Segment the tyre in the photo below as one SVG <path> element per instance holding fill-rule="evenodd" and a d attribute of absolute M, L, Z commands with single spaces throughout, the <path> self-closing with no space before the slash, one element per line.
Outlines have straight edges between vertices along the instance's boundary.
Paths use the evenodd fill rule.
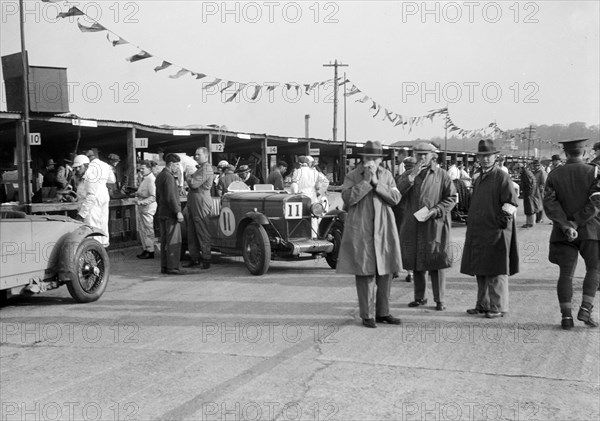
<path fill-rule="evenodd" d="M 66 284 L 70 294 L 75 300 L 81 303 L 93 302 L 97 300 L 101 297 L 105 290 L 109 279 L 110 265 L 107 252 L 101 244 L 96 240 L 92 238 L 85 238 L 79 245 L 75 253 L 74 257 L 70 260 L 68 270 L 71 274 L 71 280 Z"/>
<path fill-rule="evenodd" d="M 328 236 L 334 245 L 333 251 L 326 254 L 325 258 L 330 268 L 335 269 L 337 265 L 339 249 L 340 249 L 342 238 L 344 226 L 343 222 L 339 221 L 334 222 Z"/>
<path fill-rule="evenodd" d="M 268 236 L 264 228 L 260 225 L 256 223 L 250 223 L 245 229 L 243 233 L 243 247 L 242 252 L 244 261 L 249 271 L 254 275 L 264 275 L 268 270 L 271 258 L 271 249 Z"/>

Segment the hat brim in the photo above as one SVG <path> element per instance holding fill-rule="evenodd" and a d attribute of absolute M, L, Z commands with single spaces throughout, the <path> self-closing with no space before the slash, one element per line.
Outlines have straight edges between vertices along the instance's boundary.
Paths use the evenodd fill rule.
<path fill-rule="evenodd" d="M 498 151 L 487 151 L 485 152 L 476 152 L 476 155 L 488 155 L 497 154 L 500 152 Z"/>
<path fill-rule="evenodd" d="M 363 153 L 359 153 L 360 156 L 375 157 L 384 157 L 386 156 L 385 154 L 381 154 Z"/>

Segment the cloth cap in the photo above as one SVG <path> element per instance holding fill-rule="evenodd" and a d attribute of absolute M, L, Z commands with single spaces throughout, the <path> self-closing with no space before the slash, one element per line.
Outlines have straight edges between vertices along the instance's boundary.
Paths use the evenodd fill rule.
<path fill-rule="evenodd" d="M 424 153 L 435 152 L 436 150 L 435 146 L 434 146 L 430 143 L 426 142 L 422 142 L 418 144 L 413 148 L 413 152 L 418 153 Z"/>
<path fill-rule="evenodd" d="M 405 163 L 411 163 L 416 164 L 416 159 L 413 157 L 409 156 L 409 157 L 404 158 L 402 162 Z"/>
<path fill-rule="evenodd" d="M 561 159 L 560 155 L 556 154 L 555 154 L 553 155 L 552 155 L 551 159 L 552 161 L 557 160 L 561 160 Z"/>
<path fill-rule="evenodd" d="M 304 164 L 309 164 L 310 162 L 307 156 L 299 156 L 298 158 L 298 162 Z"/>
<path fill-rule="evenodd" d="M 47 162 L 47 166 L 54 165 L 56 165 L 55 161 L 53 159 L 49 159 Z"/>
<path fill-rule="evenodd" d="M 72 166 L 74 168 L 76 168 L 84 164 L 89 164 L 90 162 L 89 158 L 85 155 L 77 155 L 74 159 Z"/>
<path fill-rule="evenodd" d="M 287 169 L 288 165 L 287 162 L 283 161 L 278 161 L 277 164 L 277 166 L 282 167 L 286 167 Z"/>
<path fill-rule="evenodd" d="M 112 153 L 108 155 L 108 159 L 111 160 L 116 160 L 120 161 L 120 157 L 116 154 Z"/>

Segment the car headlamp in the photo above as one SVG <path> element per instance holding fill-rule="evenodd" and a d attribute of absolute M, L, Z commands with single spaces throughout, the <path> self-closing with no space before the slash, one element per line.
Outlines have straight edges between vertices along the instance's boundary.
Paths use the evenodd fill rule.
<path fill-rule="evenodd" d="M 318 202 L 313 204 L 312 204 L 310 208 L 311 214 L 316 217 L 320 217 L 325 213 L 325 209 L 322 203 Z"/>

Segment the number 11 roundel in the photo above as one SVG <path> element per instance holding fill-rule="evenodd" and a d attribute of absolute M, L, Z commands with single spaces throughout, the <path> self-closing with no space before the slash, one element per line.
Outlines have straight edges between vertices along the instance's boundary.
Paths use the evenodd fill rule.
<path fill-rule="evenodd" d="M 221 210 L 219 221 L 219 226 L 222 233 L 227 237 L 233 235 L 236 225 L 235 218 L 234 214 L 230 208 L 226 207 Z"/>

